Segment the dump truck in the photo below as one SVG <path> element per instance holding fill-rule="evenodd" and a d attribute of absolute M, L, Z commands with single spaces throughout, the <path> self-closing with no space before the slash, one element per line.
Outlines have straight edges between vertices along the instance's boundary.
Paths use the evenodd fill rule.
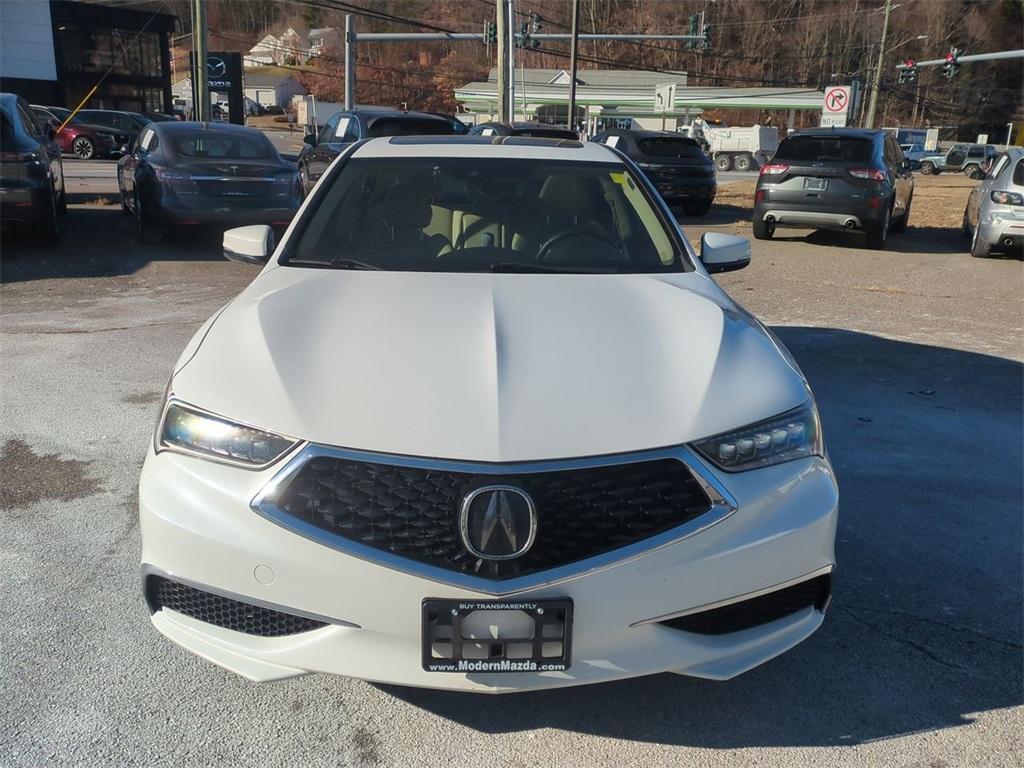
<path fill-rule="evenodd" d="M 698 141 L 715 164 L 718 171 L 756 171 L 768 161 L 779 145 L 779 133 L 777 128 L 770 126 L 735 127 L 722 124 L 713 124 L 699 118 L 679 132 Z"/>

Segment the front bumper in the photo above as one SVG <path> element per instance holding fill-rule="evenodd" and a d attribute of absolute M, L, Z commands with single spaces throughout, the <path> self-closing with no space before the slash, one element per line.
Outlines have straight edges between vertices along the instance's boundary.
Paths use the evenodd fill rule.
<path fill-rule="evenodd" d="M 628 559 L 513 593 L 516 600 L 571 598 L 574 604 L 572 665 L 566 672 L 466 673 L 427 673 L 421 666 L 421 603 L 426 597 L 485 601 L 495 595 L 438 581 L 346 554 L 290 531 L 251 511 L 249 503 L 282 465 L 262 471 L 245 470 L 173 453 L 154 454 L 151 448 L 140 482 L 140 508 L 144 572 L 161 574 L 248 602 L 327 621 L 327 626 L 284 637 L 260 637 L 216 626 L 165 608 L 152 615 L 153 625 L 175 642 L 213 662 L 255 680 L 272 680 L 313 672 L 327 672 L 385 683 L 496 693 L 585 684 L 667 671 L 715 679 L 728 679 L 778 655 L 810 635 L 823 621 L 823 611 L 811 606 L 774 621 L 727 634 L 699 634 L 665 626 L 659 621 L 763 593 L 832 571 L 838 496 L 832 471 L 826 459 L 806 459 L 746 473 L 712 475 L 728 489 L 738 506 L 734 513 L 701 532 Z"/>

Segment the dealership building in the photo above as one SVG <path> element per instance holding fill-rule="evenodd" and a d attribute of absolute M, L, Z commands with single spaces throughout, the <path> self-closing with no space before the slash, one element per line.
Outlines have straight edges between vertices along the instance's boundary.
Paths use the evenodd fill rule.
<path fill-rule="evenodd" d="M 90 108 L 142 111 L 170 111 L 172 102 L 169 45 L 177 21 L 174 15 L 62 0 L 0 0 L 0 89 L 20 95 L 31 103 L 75 107 L 96 87 L 88 102 Z"/>

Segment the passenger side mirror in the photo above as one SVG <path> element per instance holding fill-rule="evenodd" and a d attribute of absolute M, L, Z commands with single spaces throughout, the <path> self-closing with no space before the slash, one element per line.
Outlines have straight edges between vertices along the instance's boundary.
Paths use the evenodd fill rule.
<path fill-rule="evenodd" d="M 224 233 L 223 242 L 223 255 L 229 260 L 250 264 L 262 265 L 266 264 L 275 247 L 275 236 L 270 226 L 264 225 L 249 225 L 228 230 Z"/>
<path fill-rule="evenodd" d="M 751 257 L 751 247 L 748 239 L 731 235 L 710 232 L 703 235 L 701 239 L 701 261 L 710 274 L 739 270 L 749 265 Z"/>
<path fill-rule="evenodd" d="M 305 135 L 303 139 L 303 143 L 310 146 L 316 146 L 317 142 L 317 138 L 316 133 L 310 133 Z"/>

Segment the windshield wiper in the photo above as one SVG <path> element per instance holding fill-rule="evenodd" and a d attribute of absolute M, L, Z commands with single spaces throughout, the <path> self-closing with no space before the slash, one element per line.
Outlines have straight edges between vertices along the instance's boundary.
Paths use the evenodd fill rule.
<path fill-rule="evenodd" d="M 602 273 L 616 271 L 611 269 L 586 267 L 566 268 L 540 264 L 535 262 L 498 262 L 490 265 L 489 271 L 493 273 L 557 273 L 568 274 L 591 273 Z"/>
<path fill-rule="evenodd" d="M 381 270 L 381 267 L 366 262 L 345 258 L 335 258 L 330 263 L 331 268 L 358 270 Z"/>

